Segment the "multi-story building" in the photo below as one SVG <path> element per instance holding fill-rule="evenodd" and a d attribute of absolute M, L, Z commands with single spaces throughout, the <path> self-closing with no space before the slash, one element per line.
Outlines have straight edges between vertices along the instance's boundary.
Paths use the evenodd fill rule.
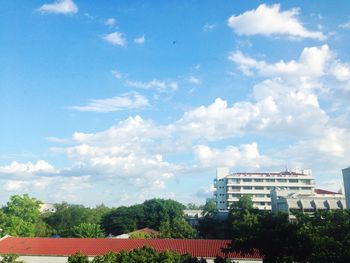
<path fill-rule="evenodd" d="M 214 179 L 214 186 L 216 190 L 214 193 L 216 200 L 216 206 L 219 211 L 227 211 L 234 202 L 237 202 L 242 195 L 251 195 L 252 197 L 253 203 L 256 208 L 264 210 L 271 210 L 271 200 L 270 191 L 275 188 L 277 188 L 297 191 L 300 193 L 309 193 L 315 191 L 315 185 L 311 170 L 288 170 L 281 172 L 264 172 L 234 173 L 230 173 L 228 168 L 218 168 L 217 170 L 216 179 Z"/>
<path fill-rule="evenodd" d="M 277 188 L 271 191 L 272 212 L 278 213 L 279 212 L 288 213 L 290 221 L 295 219 L 293 212 L 297 211 L 308 214 L 311 214 L 317 211 L 325 210 L 329 210 L 346 209 L 345 198 L 343 194 L 320 189 L 315 189 L 315 191 L 307 193 L 300 193 L 299 191 L 285 190 Z"/>
<path fill-rule="evenodd" d="M 343 177 L 343 181 L 345 193 L 346 199 L 346 205 L 349 210 L 350 208 L 350 167 L 349 167 L 342 170 Z"/>

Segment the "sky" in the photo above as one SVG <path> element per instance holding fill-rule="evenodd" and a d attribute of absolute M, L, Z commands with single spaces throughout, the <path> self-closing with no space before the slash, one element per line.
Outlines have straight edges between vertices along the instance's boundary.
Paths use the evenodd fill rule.
<path fill-rule="evenodd" d="M 45 202 L 55 203 L 64 201 L 92 206 L 103 204 L 110 206 L 131 205 L 152 198 L 171 198 L 181 202 L 203 204 L 206 198 L 212 196 L 216 167 L 229 167 L 231 172 L 278 171 L 289 169 L 312 169 L 318 188 L 337 190 L 342 187 L 342 170 L 350 165 L 350 26 L 350 1 L 262 1 L 224 0 L 216 1 L 194 0 L 161 1 L 81 0 L 2 0 L 0 11 L 0 203 L 5 204 L 11 195 L 26 193 Z"/>

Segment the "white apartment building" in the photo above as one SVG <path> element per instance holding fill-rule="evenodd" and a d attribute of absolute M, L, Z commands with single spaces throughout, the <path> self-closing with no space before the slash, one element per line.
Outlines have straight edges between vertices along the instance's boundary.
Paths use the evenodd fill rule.
<path fill-rule="evenodd" d="M 260 172 L 238 173 L 230 173 L 228 168 L 217 168 L 216 179 L 214 179 L 214 186 L 216 189 L 214 194 L 218 211 L 227 211 L 234 202 L 237 202 L 242 195 L 251 195 L 255 207 L 264 210 L 271 210 L 271 200 L 270 191 L 275 188 L 297 191 L 300 193 L 307 193 L 314 192 L 315 188 L 315 182 L 311 170 L 289 170 L 282 172 Z"/>
<path fill-rule="evenodd" d="M 350 208 L 350 167 L 349 167 L 342 170 L 343 177 L 343 181 L 345 193 L 346 199 L 346 205 L 349 210 Z"/>

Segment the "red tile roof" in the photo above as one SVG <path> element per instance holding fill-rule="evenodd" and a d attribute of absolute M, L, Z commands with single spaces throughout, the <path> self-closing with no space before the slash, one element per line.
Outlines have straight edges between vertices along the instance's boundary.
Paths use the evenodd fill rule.
<path fill-rule="evenodd" d="M 340 194 L 338 193 L 326 190 L 320 189 L 315 189 L 315 193 L 318 194 Z"/>
<path fill-rule="evenodd" d="M 9 254 L 11 253 L 20 255 L 63 256 L 68 256 L 73 254 L 79 252 L 89 256 L 103 255 L 111 251 L 118 252 L 122 250 L 129 251 L 146 245 L 153 248 L 157 251 L 171 250 L 181 254 L 188 253 L 195 257 L 212 258 L 218 256 L 225 256 L 221 249 L 226 247 L 231 242 L 228 240 L 215 240 L 193 239 L 117 239 L 95 238 L 35 238 L 13 237 L 5 237 L 0 240 L 0 254 Z M 251 255 L 242 255 L 238 253 L 229 253 L 228 258 L 243 258 L 260 259 L 261 257 L 257 252 Z"/>

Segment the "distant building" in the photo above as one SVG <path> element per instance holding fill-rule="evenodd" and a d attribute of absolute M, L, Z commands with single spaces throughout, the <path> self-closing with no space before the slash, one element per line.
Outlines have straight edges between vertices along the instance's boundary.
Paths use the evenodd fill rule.
<path fill-rule="evenodd" d="M 55 213 L 57 210 L 54 204 L 47 203 L 43 203 L 43 205 L 42 203 L 39 209 L 41 213 Z"/>
<path fill-rule="evenodd" d="M 219 212 L 223 211 L 227 211 L 234 202 L 237 202 L 242 195 L 251 195 L 253 201 L 254 207 L 264 210 L 271 210 L 271 202 L 270 191 L 275 188 L 285 189 L 302 192 L 313 192 L 315 188 L 315 185 L 311 170 L 289 170 L 281 172 L 260 172 L 230 173 L 228 168 L 217 168 L 216 179 L 214 179 L 214 186 L 216 190 L 214 194 L 216 201 L 216 206 Z"/>
<path fill-rule="evenodd" d="M 345 197 L 344 195 L 339 193 L 318 189 L 309 192 L 309 193 L 276 188 L 271 191 L 272 212 L 281 212 L 288 213 L 291 220 L 295 219 L 295 217 L 292 213 L 295 211 L 299 211 L 303 213 L 311 214 L 316 211 L 325 210 L 331 210 L 344 209 L 346 208 Z"/>
<path fill-rule="evenodd" d="M 343 181 L 345 193 L 346 199 L 346 205 L 349 210 L 350 208 L 350 167 L 349 167 L 342 170 L 343 177 Z"/>
<path fill-rule="evenodd" d="M 251 254 L 243 254 L 232 252 L 225 254 L 221 249 L 227 247 L 231 240 L 215 240 L 193 239 L 119 239 L 97 238 L 36 238 L 14 237 L 6 236 L 0 239 L 0 254 L 16 254 L 20 256 L 19 259 L 28 263 L 66 263 L 69 256 L 79 252 L 88 256 L 91 261 L 94 256 L 107 254 L 112 251 L 117 253 L 123 250 L 128 251 L 146 246 L 153 248 L 158 252 L 170 250 L 182 254 L 188 253 L 194 257 L 206 259 L 208 263 L 213 263 L 216 256 L 226 257 L 236 262 L 255 263 L 262 262 L 261 257 L 257 251 Z"/>
<path fill-rule="evenodd" d="M 184 215 L 188 223 L 193 227 L 197 226 L 199 222 L 199 219 L 203 217 L 202 212 L 203 214 L 203 210 L 197 210 L 189 209 L 185 209 L 184 211 Z"/>

